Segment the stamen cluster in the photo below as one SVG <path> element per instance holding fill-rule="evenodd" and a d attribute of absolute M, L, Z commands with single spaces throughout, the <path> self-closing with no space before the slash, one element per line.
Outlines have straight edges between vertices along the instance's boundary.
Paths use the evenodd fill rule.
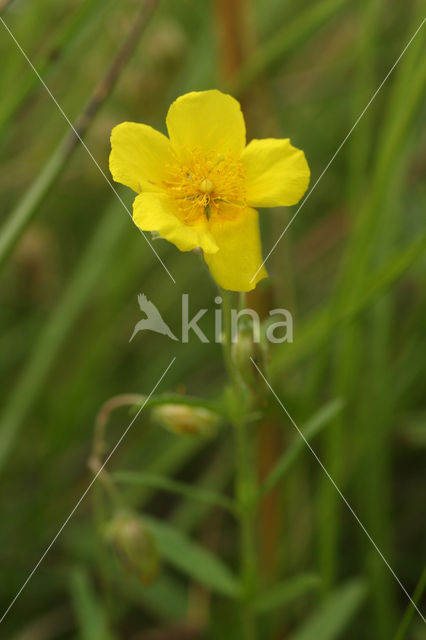
<path fill-rule="evenodd" d="M 174 156 L 173 161 L 166 166 L 166 174 L 163 183 L 170 197 L 178 203 L 178 211 L 186 224 L 193 224 L 205 216 L 208 220 L 212 216 L 221 215 L 227 218 L 234 217 L 237 213 L 236 209 L 246 206 L 245 193 L 245 170 L 240 160 L 228 155 L 219 154 L 215 152 L 207 153 L 198 148 L 194 148 L 185 153 L 179 158 Z"/>

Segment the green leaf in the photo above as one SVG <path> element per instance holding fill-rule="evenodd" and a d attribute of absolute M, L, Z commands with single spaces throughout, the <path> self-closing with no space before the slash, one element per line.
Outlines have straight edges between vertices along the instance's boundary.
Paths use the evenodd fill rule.
<path fill-rule="evenodd" d="M 105 613 L 92 588 L 86 573 L 82 570 L 76 569 L 71 572 L 70 583 L 71 597 L 73 602 L 79 629 L 79 637 L 83 640 L 113 640 L 114 636 L 109 629 Z"/>
<path fill-rule="evenodd" d="M 321 606 L 295 634 L 291 636 L 291 640 L 338 640 L 345 629 L 359 608 L 366 595 L 366 589 L 364 584 L 361 580 L 357 579 L 351 581 L 343 586 L 339 587 L 331 594 L 327 598 Z"/>
<path fill-rule="evenodd" d="M 155 536 L 161 557 L 168 561 L 174 567 L 205 586 L 216 592 L 229 597 L 234 597 L 238 596 L 239 586 L 237 580 L 228 568 L 211 552 L 197 543 L 192 541 L 182 533 L 171 526 L 152 517 L 144 517 Z"/>
<path fill-rule="evenodd" d="M 288 603 L 300 597 L 310 590 L 317 588 L 320 584 L 320 580 L 318 576 L 313 574 L 304 574 L 288 579 L 284 583 L 276 585 L 265 593 L 260 595 L 255 602 L 255 608 L 258 614 L 262 614 L 267 613 L 271 610 Z"/>
<path fill-rule="evenodd" d="M 152 488 L 163 490 L 180 495 L 189 499 L 194 500 L 208 504 L 212 506 L 219 506 L 234 514 L 235 512 L 235 506 L 232 500 L 221 494 L 211 490 L 198 488 L 166 477 L 155 474 L 143 472 L 117 472 L 113 478 L 118 482 L 124 484 L 133 484 L 145 486 Z"/>
<path fill-rule="evenodd" d="M 296 461 L 300 453 L 306 448 L 306 444 L 298 433 L 295 439 L 278 461 L 265 480 L 260 490 L 260 497 L 262 497 L 272 489 L 277 484 Z M 310 418 L 303 430 L 303 434 L 308 441 L 320 432 L 341 410 L 345 403 L 340 399 L 336 399 L 325 405 Z"/>

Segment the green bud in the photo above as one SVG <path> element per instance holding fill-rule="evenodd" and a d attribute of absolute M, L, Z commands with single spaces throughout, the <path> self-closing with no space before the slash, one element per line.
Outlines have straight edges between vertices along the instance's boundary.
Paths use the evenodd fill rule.
<path fill-rule="evenodd" d="M 159 425 L 176 434 L 201 434 L 206 435 L 211 433 L 218 420 L 217 415 L 207 409 L 180 404 L 165 404 L 152 409 L 151 416 Z"/>
<path fill-rule="evenodd" d="M 129 511 L 123 511 L 116 514 L 112 520 L 107 524 L 105 532 L 106 539 L 113 544 L 122 565 L 127 569 L 135 573 L 143 584 L 148 585 L 155 579 L 158 574 L 159 566 L 159 558 L 155 538 L 141 517 L 136 513 Z"/>

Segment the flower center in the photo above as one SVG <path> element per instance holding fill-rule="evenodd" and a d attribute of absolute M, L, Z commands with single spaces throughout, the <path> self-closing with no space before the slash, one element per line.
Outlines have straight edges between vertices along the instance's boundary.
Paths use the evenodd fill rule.
<path fill-rule="evenodd" d="M 163 184 L 170 197 L 176 201 L 178 213 L 186 224 L 194 224 L 206 218 L 208 220 L 213 216 L 219 216 L 232 219 L 245 204 L 245 170 L 240 160 L 229 155 L 218 154 L 217 152 L 203 152 L 199 147 L 189 150 L 184 150 L 184 161 L 174 156 L 172 162 L 166 165 L 166 172 Z"/>

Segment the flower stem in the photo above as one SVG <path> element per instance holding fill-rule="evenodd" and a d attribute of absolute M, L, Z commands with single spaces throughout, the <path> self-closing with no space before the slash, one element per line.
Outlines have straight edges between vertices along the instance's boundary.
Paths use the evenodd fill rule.
<path fill-rule="evenodd" d="M 236 452 L 237 474 L 235 487 L 236 499 L 239 509 L 240 542 L 241 546 L 240 553 L 242 593 L 242 615 L 244 635 L 245 640 L 253 640 L 257 639 L 256 622 L 253 607 L 253 599 L 256 593 L 257 585 L 257 571 L 255 533 L 255 502 L 254 498 L 255 492 L 254 465 L 252 464 L 250 452 L 251 446 L 247 424 L 236 424 Z"/>
<path fill-rule="evenodd" d="M 232 355 L 232 301 L 230 292 L 222 290 L 223 332 L 223 350 L 225 363 L 232 386 L 233 393 L 232 398 L 231 419 L 235 429 L 235 449 L 236 461 L 235 498 L 237 503 L 240 541 L 241 614 L 243 636 L 244 640 L 257 640 L 256 619 L 253 607 L 253 600 L 256 593 L 257 583 L 257 572 L 255 531 L 256 517 L 256 488 L 255 467 L 252 454 L 252 442 L 247 421 L 247 411 L 249 407 L 249 393 L 243 382 Z"/>
<path fill-rule="evenodd" d="M 240 377 L 233 362 L 232 351 L 233 338 L 232 315 L 232 301 L 231 292 L 221 289 L 223 321 L 223 329 L 222 342 L 225 365 L 230 379 L 235 390 L 239 390 L 241 386 Z"/>

